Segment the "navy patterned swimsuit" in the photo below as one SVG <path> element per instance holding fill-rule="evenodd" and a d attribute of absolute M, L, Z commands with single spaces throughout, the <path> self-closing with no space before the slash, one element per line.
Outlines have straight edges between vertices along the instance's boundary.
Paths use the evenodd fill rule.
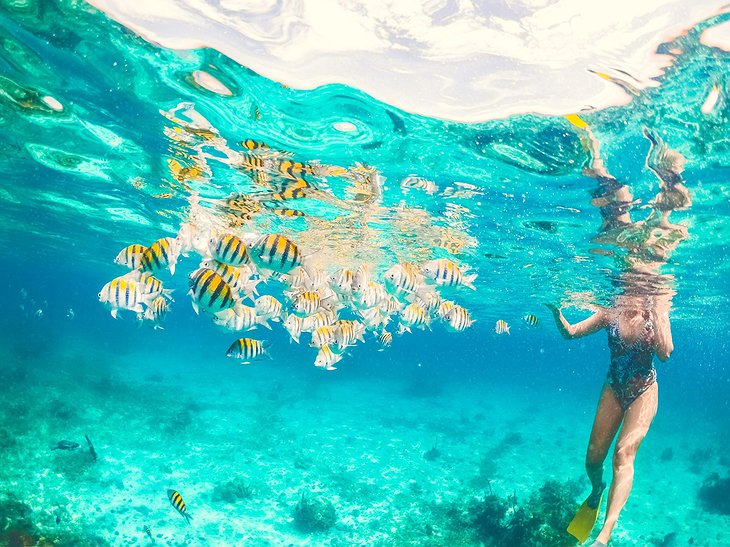
<path fill-rule="evenodd" d="M 644 315 L 645 322 L 644 331 L 633 343 L 627 344 L 620 335 L 617 318 L 607 327 L 608 333 L 608 341 L 611 354 L 611 362 L 607 377 L 607 383 L 612 389 L 621 407 L 625 410 L 642 394 L 656 382 L 656 370 L 653 363 L 654 350 L 653 346 L 654 326 L 647 311 Z"/>

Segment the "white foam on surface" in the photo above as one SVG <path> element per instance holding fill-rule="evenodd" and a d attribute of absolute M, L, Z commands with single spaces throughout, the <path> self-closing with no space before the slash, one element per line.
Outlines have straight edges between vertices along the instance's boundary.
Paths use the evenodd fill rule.
<path fill-rule="evenodd" d="M 362 90 L 378 99 L 413 113 L 461 121 L 480 121 L 520 113 L 566 114 L 588 106 L 597 108 L 628 102 L 629 96 L 618 87 L 587 72 L 591 69 L 604 72 L 614 68 L 629 72 L 641 86 L 647 86 L 669 61 L 656 53 L 656 46 L 720 11 L 727 0 L 616 0 L 608 3 L 601 0 L 384 0 L 377 2 L 365 0 L 220 0 L 214 4 L 209 0 L 157 0 L 153 2 L 129 2 L 125 0 L 88 0 L 91 4 L 151 42 L 173 49 L 214 48 L 262 75 L 293 87 L 308 89 L 330 83 L 343 83 Z"/>

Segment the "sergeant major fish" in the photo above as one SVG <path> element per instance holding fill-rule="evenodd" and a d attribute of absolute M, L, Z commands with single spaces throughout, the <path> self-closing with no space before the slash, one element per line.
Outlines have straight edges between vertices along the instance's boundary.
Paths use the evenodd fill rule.
<path fill-rule="evenodd" d="M 335 352 L 327 345 L 320 348 L 315 359 L 315 366 L 329 370 L 337 370 L 333 365 L 339 362 L 344 356 Z"/>
<path fill-rule="evenodd" d="M 176 262 L 179 255 L 180 245 L 178 240 L 170 237 L 166 237 L 157 240 L 143 252 L 140 261 L 140 270 L 143 272 L 155 272 L 164 268 L 168 268 L 171 274 L 174 275 Z"/>
<path fill-rule="evenodd" d="M 250 257 L 245 243 L 238 236 L 227 234 L 210 240 L 209 249 L 212 255 L 218 261 L 236 267 L 250 263 Z"/>
<path fill-rule="evenodd" d="M 187 511 L 186 505 L 180 493 L 172 489 L 167 489 L 167 495 L 172 505 L 186 521 L 190 524 L 192 517 Z"/>
<path fill-rule="evenodd" d="M 147 302 L 143 293 L 141 285 L 131 277 L 127 276 L 120 276 L 107 283 L 98 294 L 99 301 L 106 305 L 111 311 L 112 317 L 116 319 L 119 309 L 124 309 L 140 313 L 144 312 L 143 303 Z"/>
<path fill-rule="evenodd" d="M 123 248 L 116 257 L 114 261 L 117 264 L 125 266 L 133 270 L 139 268 L 142 256 L 147 248 L 139 244 L 133 244 Z"/>
<path fill-rule="evenodd" d="M 200 268 L 190 274 L 189 279 L 190 289 L 189 293 L 192 297 L 192 305 L 197 315 L 201 310 L 216 313 L 226 309 L 231 308 L 238 304 L 234 293 L 231 288 L 219 274 L 212 270 L 205 268 Z"/>
<path fill-rule="evenodd" d="M 169 304 L 167 299 L 163 296 L 159 296 L 153 300 L 149 306 L 144 312 L 143 314 L 138 314 L 138 319 L 150 321 L 153 325 L 153 329 L 162 329 L 161 323 L 163 322 L 169 309 Z"/>
<path fill-rule="evenodd" d="M 427 262 L 424 266 L 423 270 L 425 277 L 434 281 L 437 285 L 454 286 L 462 285 L 475 290 L 473 283 L 478 274 L 465 275 L 456 263 L 447 259 L 438 259 Z"/>
<path fill-rule="evenodd" d="M 505 333 L 510 334 L 510 328 L 506 321 L 500 319 L 496 322 L 495 327 L 495 332 L 498 334 L 503 334 Z"/>
<path fill-rule="evenodd" d="M 251 248 L 251 256 L 254 261 L 260 268 L 284 274 L 288 273 L 293 269 L 301 265 L 303 257 L 299 247 L 292 241 L 284 236 L 276 234 L 268 234 L 260 237 L 254 242 Z"/>
<path fill-rule="evenodd" d="M 445 314 L 444 319 L 448 324 L 448 329 L 457 332 L 461 332 L 470 327 L 474 322 L 469 313 L 466 309 L 457 305 L 455 305 Z"/>
<path fill-rule="evenodd" d="M 229 348 L 226 356 L 241 359 L 242 364 L 249 364 L 253 361 L 265 356 L 270 357 L 267 351 L 269 344 L 267 341 L 263 341 L 247 338 L 240 338 L 234 342 Z"/>

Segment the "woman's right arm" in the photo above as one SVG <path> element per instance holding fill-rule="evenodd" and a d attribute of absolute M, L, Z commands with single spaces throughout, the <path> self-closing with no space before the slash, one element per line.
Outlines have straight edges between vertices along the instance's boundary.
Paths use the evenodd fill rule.
<path fill-rule="evenodd" d="M 669 311 L 668 310 L 659 310 L 655 311 L 654 316 L 655 329 L 654 336 L 654 347 L 657 357 L 662 361 L 666 361 L 672 353 L 674 348 L 669 317 Z"/>
<path fill-rule="evenodd" d="M 608 314 L 607 310 L 602 308 L 587 319 L 575 324 L 570 324 L 565 318 L 562 313 L 561 308 L 552 304 L 545 304 L 552 313 L 559 331 L 564 338 L 570 339 L 583 337 L 594 333 L 606 327 L 608 323 Z"/>

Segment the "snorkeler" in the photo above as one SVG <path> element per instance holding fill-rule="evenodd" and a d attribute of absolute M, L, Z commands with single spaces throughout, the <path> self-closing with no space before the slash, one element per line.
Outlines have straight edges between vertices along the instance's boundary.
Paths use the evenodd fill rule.
<path fill-rule="evenodd" d="M 578 510 L 567 530 L 582 543 L 588 539 L 597 519 L 606 484 L 603 480 L 603 465 L 613 440 L 618 435 L 613 458 L 613 478 L 610 484 L 605 522 L 592 547 L 605 547 L 632 489 L 635 456 L 657 412 L 658 388 L 653 356 L 665 362 L 673 351 L 669 314 L 672 294 L 658 270 L 671 250 L 687 236 L 685 228 L 669 224 L 667 219 L 669 211 L 688 207 L 691 202 L 689 194 L 681 183 L 681 170 L 684 159 L 678 152 L 668 149 L 661 139 L 645 131 L 652 144 L 646 164 L 660 179 L 660 193 L 652 204 L 653 211 L 647 220 L 632 223 L 628 212 L 635 203 L 628 187 L 620 183 L 607 172 L 598 154 L 598 144 L 589 127 L 577 117 L 570 122 L 585 131 L 581 140 L 592 158 L 591 167 L 584 170 L 584 174 L 598 180 L 598 189 L 593 194 L 592 203 L 601 209 L 602 225 L 598 236 L 594 241 L 609 242 L 626 250 L 626 255 L 621 257 L 624 268 L 618 279 L 622 290 L 610 307 L 600 307 L 588 318 L 575 324 L 569 323 L 562 314 L 561 307 L 547 304 L 563 337 L 570 339 L 583 337 L 607 329 L 610 360 L 608 374 L 600 395 L 586 456 L 586 470 L 592 486 L 592 492 Z M 647 234 L 662 231 L 659 236 Z"/>

